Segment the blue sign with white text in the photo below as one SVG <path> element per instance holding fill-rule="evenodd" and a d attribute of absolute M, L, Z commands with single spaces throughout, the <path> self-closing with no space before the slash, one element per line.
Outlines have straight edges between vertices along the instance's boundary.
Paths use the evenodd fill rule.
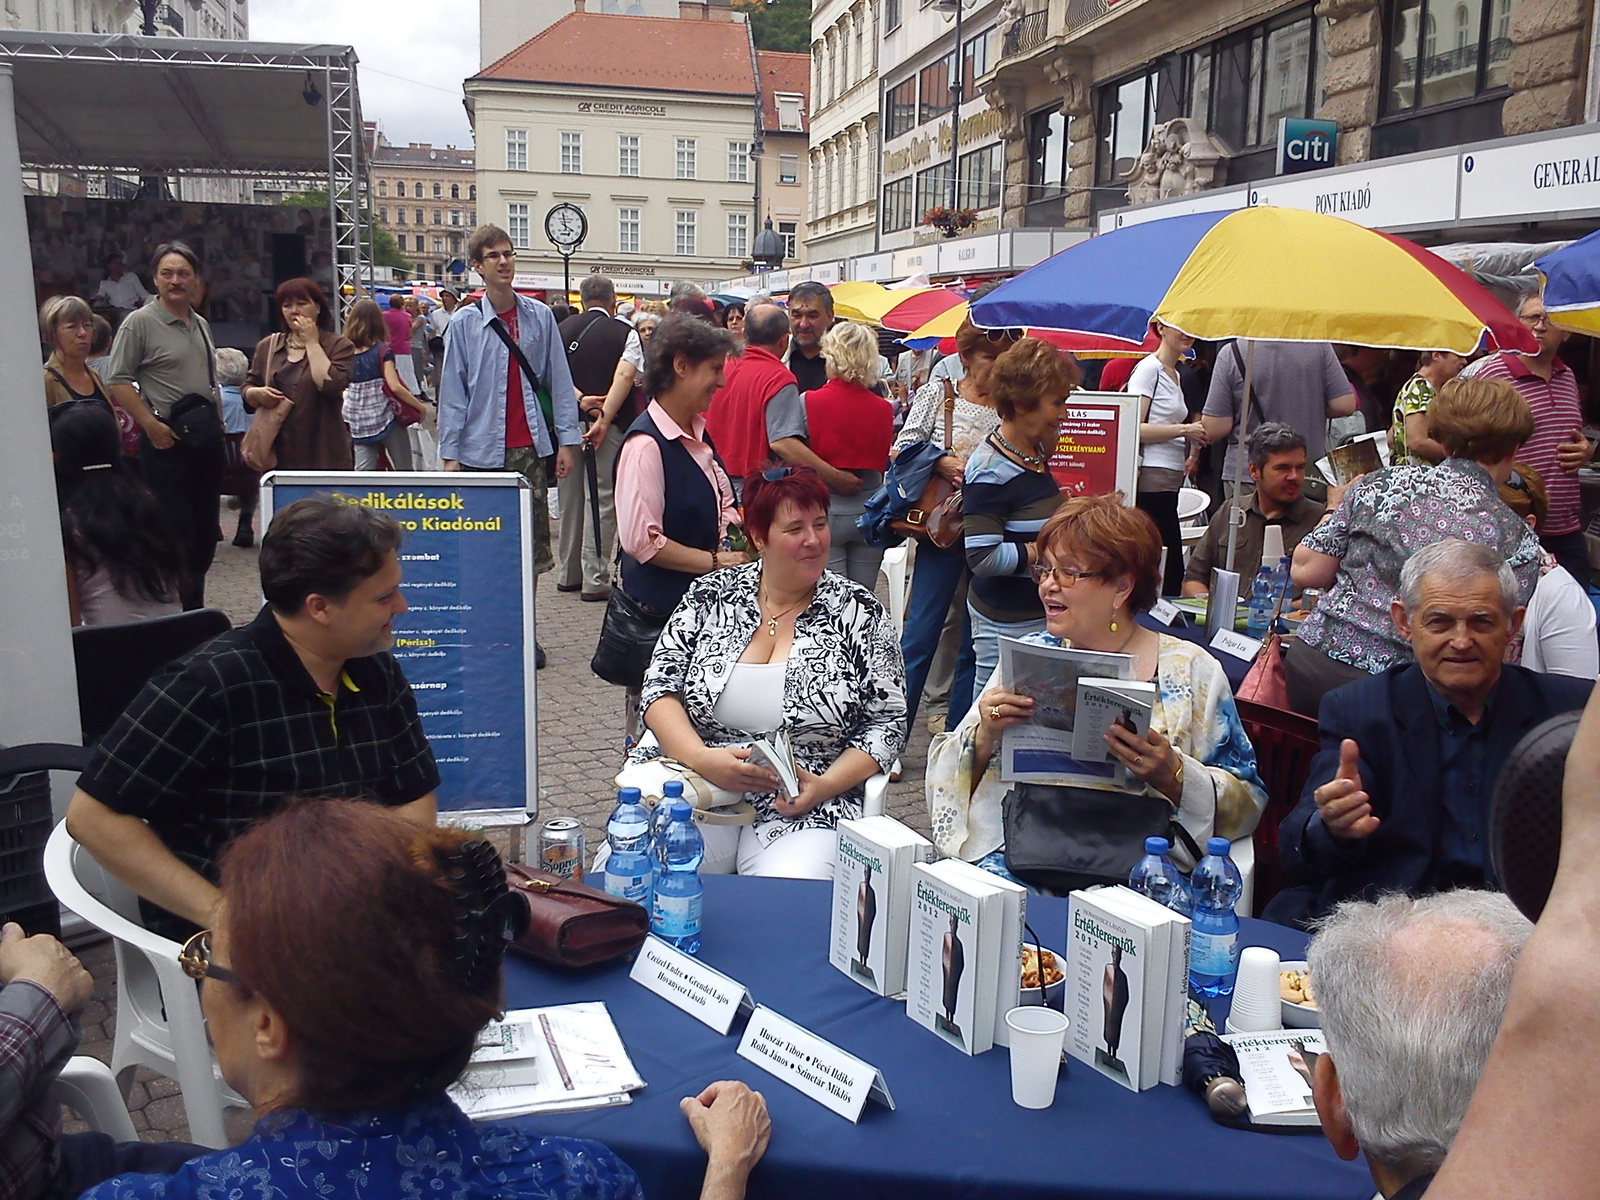
<path fill-rule="evenodd" d="M 1292 174 L 1324 169 L 1337 165 L 1338 122 L 1285 117 L 1279 119 L 1277 165 L 1277 175 Z"/>
<path fill-rule="evenodd" d="M 530 811 L 536 808 L 532 614 L 524 578 L 531 556 L 524 518 L 522 485 L 518 476 L 463 475 L 443 484 L 440 476 L 382 473 L 318 474 L 289 472 L 268 477 L 272 512 L 309 495 L 329 495 L 344 503 L 365 505 L 398 521 L 404 534 L 399 554 L 407 612 L 395 618 L 393 653 L 413 689 L 423 727 L 440 770 L 439 805 L 441 812 Z"/>

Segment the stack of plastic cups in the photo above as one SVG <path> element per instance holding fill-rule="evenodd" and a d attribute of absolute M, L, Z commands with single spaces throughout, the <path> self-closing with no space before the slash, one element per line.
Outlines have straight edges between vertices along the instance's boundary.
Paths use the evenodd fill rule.
<path fill-rule="evenodd" d="M 1281 1030 L 1280 957 L 1275 951 L 1260 947 L 1250 947 L 1243 950 L 1240 954 L 1231 1010 L 1227 1022 L 1228 1032 L 1255 1033 Z"/>

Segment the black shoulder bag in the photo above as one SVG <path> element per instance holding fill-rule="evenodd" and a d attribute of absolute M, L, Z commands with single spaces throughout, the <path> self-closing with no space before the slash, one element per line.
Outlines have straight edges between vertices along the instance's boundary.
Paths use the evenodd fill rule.
<path fill-rule="evenodd" d="M 1002 800 L 1006 867 L 1018 880 L 1060 894 L 1099 884 L 1126 883 L 1130 872 L 1144 853 L 1144 839 L 1156 835 L 1180 844 L 1198 861 L 1202 853 L 1187 830 L 1175 820 L 1173 807 L 1163 796 L 1083 787 L 1017 783 Z"/>

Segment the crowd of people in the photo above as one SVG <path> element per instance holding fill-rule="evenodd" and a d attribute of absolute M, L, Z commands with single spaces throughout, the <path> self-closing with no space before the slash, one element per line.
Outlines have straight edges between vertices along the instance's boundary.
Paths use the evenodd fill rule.
<path fill-rule="evenodd" d="M 1503 1011 L 1518 1022 L 1504 1055 L 1535 1056 L 1527 1031 L 1545 1003 L 1514 970 L 1530 927 L 1498 893 L 1487 808 L 1500 769 L 1527 730 L 1589 702 L 1600 663 L 1576 472 L 1591 459 L 1575 382 L 1537 295 L 1519 306 L 1539 355 L 1422 353 L 1391 396 L 1379 394 L 1380 359 L 1326 345 L 1234 341 L 1192 360 L 1192 338 L 1154 319 L 1155 352 L 1119 368 L 1140 405 L 1137 495 L 1064 498 L 1048 462 L 1083 365 L 1042 339 L 963 323 L 951 357 L 885 356 L 872 329 L 835 319 L 830 292 L 816 284 L 726 307 L 689 288 L 624 315 L 610 279 L 584 279 L 576 312 L 516 292 L 516 250 L 504 229 L 483 226 L 467 247 L 483 293 L 437 314 L 359 298 L 336 331 L 328 298 L 310 278 L 286 281 L 275 293 L 280 325 L 249 357 L 217 348 L 192 301 L 201 264 L 182 243 L 157 249 L 153 298 L 125 316 L 100 370 L 93 310 L 73 296 L 50 299 L 39 316 L 74 621 L 133 620 L 202 604 L 225 474 L 259 471 L 264 415 L 278 467 L 331 470 L 413 467 L 410 418 L 434 423 L 443 471 L 516 471 L 532 489 L 535 570 L 586 601 L 629 602 L 661 626 L 638 687 L 627 689 L 624 773 L 653 795 L 680 779 L 706 834 L 706 872 L 831 878 L 838 820 L 861 814 L 866 790 L 898 769 L 921 705 L 932 705 L 925 796 L 937 850 L 1045 891 L 1006 855 L 1012 785 L 1000 778 L 1000 739 L 1037 705 L 1000 670 L 999 639 L 1120 656 L 1156 696 L 1145 731 L 1114 724 L 1104 738 L 1128 789 L 1057 798 L 1090 833 L 1123 838 L 1130 792 L 1171 828 L 1184 870 L 1210 837 L 1249 838 L 1268 806 L 1267 787 L 1221 659 L 1151 614 L 1161 596 L 1204 596 L 1230 548 L 1248 574 L 1275 528 L 1292 563 L 1292 605 L 1305 605 L 1282 666 L 1290 706 L 1316 720 L 1322 748 L 1278 836 L 1286 884 L 1262 915 L 1309 929 L 1329 1048 L 1313 1075 L 1323 1129 L 1342 1156 L 1364 1150 L 1380 1191 L 1409 1200 L 1439 1171 L 1459 1126 L 1493 1137 L 1467 1110 L 1480 1075 L 1515 1091 L 1490 1054 Z M 436 828 L 438 772 L 409 687 L 388 648 L 404 602 L 399 526 L 376 512 L 313 498 L 287 506 L 261 535 L 261 614 L 155 675 L 96 748 L 67 812 L 69 832 L 140 897 L 147 926 L 188 946 L 225 1077 L 274 1118 L 224 1162 L 118 1158 L 116 1147 L 0 1133 L 0 1163 L 54 1195 L 133 1169 L 226 1183 L 250 1175 L 298 1197 L 274 1144 L 329 1137 L 404 1189 L 402 1148 L 426 1135 L 480 1195 L 630 1196 L 638 1183 L 605 1148 L 473 1128 L 443 1095 L 500 994 L 452 975 L 454 861 L 466 836 Z M 952 545 L 919 537 L 902 630 L 874 594 L 884 542 L 860 518 L 898 463 L 921 455 L 962 497 L 962 531 Z M 58 1064 L 83 986 L 63 950 L 8 930 L 0 944 L 0 1023 L 17 1005 Z M 768 1137 L 760 1097 L 726 1082 L 684 1103 L 709 1159 L 705 1196 L 738 1196 Z M 1339 485 L 1310 466 L 1353 432 L 1387 432 L 1394 464 Z M 752 738 L 779 729 L 793 742 L 799 793 L 750 756 Z M 1178 492 L 1199 483 L 1218 511 L 1190 550 L 1178 525 Z M 127 1178 L 101 1185 L 96 1198 L 155 1196 L 186 1185 Z M 1591 712 L 1573 758 L 1600 774 L 1600 714 Z M 1436 971 L 1393 970 L 1399 953 Z M 251 529 L 242 491 L 237 541 Z"/>

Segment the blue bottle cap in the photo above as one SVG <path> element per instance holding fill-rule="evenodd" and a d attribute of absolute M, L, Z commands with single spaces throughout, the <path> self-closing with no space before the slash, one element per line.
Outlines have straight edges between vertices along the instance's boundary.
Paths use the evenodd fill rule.
<path fill-rule="evenodd" d="M 639 788 L 635 787 L 622 787 L 618 793 L 618 804 L 637 804 L 641 802 L 641 792 Z"/>
<path fill-rule="evenodd" d="M 1167 839 L 1159 836 L 1150 836 L 1145 839 L 1145 850 L 1146 854 L 1159 856 L 1167 854 L 1170 849 L 1170 844 Z"/>
<path fill-rule="evenodd" d="M 671 807 L 670 816 L 673 821 L 687 821 L 691 819 L 693 810 L 688 802 L 680 799 L 674 802 Z"/>
<path fill-rule="evenodd" d="M 1231 844 L 1228 839 L 1220 837 L 1213 837 L 1208 840 L 1206 849 L 1208 854 L 1224 857 L 1228 857 L 1231 850 Z"/>
<path fill-rule="evenodd" d="M 668 800 L 683 797 L 684 785 L 682 781 L 677 779 L 670 779 L 663 784 L 663 799 Z"/>

